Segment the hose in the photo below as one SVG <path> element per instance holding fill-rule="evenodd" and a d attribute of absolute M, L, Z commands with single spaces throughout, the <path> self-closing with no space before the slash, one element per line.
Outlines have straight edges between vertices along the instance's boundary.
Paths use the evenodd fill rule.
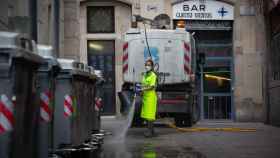
<path fill-rule="evenodd" d="M 144 26 L 145 39 L 147 46 L 148 52 L 151 59 L 154 60 L 152 58 L 152 54 L 151 54 L 149 45 L 147 35 L 146 27 L 145 22 L 144 24 L 143 22 Z"/>
<path fill-rule="evenodd" d="M 186 128 L 180 128 L 171 123 L 166 123 L 167 126 L 171 128 L 175 129 L 180 132 L 201 132 L 214 131 L 219 132 L 217 131 L 228 132 L 255 132 L 258 131 L 254 128 L 238 128 L 234 127 L 226 128 L 208 128 L 202 127 Z"/>
<path fill-rule="evenodd" d="M 147 33 L 146 24 L 144 23 L 143 22 L 144 28 L 145 39 L 148 51 L 150 59 L 152 60 L 154 64 L 154 68 L 158 68 L 153 70 L 156 72 L 157 73 L 159 69 L 159 64 L 154 62 L 152 56 L 150 49 L 149 43 L 148 40 Z"/>

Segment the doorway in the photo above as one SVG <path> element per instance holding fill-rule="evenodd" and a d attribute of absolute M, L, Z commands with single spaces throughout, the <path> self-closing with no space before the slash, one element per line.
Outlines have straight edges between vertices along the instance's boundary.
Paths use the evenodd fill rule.
<path fill-rule="evenodd" d="M 203 115 L 204 119 L 232 119 L 232 83 L 232 60 L 229 56 L 229 58 L 225 57 L 211 57 L 213 58 L 208 58 L 206 59 L 206 63 L 203 68 L 203 86 L 201 90 L 201 94 L 203 101 L 202 100 L 203 105 L 201 105 L 203 110 L 204 110 L 204 114 Z"/>
<path fill-rule="evenodd" d="M 88 56 L 88 65 L 92 66 L 97 70 L 101 70 L 103 73 L 103 77 L 104 75 L 105 82 L 101 91 L 100 96 L 102 98 L 103 102 L 102 115 L 115 115 L 116 110 L 115 95 L 115 41 L 113 40 L 90 40 L 87 42 Z"/>
<path fill-rule="evenodd" d="M 233 71 L 232 44 L 232 30 L 200 30 L 195 32 L 195 37 L 197 45 L 197 53 L 205 53 L 205 64 L 201 67 L 202 69 L 198 72 L 200 77 L 199 83 L 200 99 L 200 105 L 201 109 L 202 119 L 223 119 L 228 120 L 233 119 L 233 93 L 232 91 L 234 75 Z"/>

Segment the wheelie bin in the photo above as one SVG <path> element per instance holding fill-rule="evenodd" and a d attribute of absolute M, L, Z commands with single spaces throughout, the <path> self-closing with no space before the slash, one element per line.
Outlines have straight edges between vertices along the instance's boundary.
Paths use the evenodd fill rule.
<path fill-rule="evenodd" d="M 33 42 L 22 35 L 17 33 L 5 32 L 0 32 L 0 158 L 18 158 L 20 157 L 37 158 L 36 153 L 38 149 L 37 135 L 38 133 L 39 107 L 39 97 L 37 94 L 37 68 L 43 63 L 43 59 L 35 53 L 36 49 Z"/>
<path fill-rule="evenodd" d="M 86 95 L 84 94 L 88 92 L 87 82 L 89 78 L 89 73 L 84 70 L 84 64 L 76 62 L 77 61 L 66 59 L 58 59 L 59 64 L 60 64 L 62 69 L 58 74 L 56 82 L 55 99 L 56 104 L 54 112 L 54 148 L 57 149 L 65 148 L 74 147 L 78 146 L 84 143 L 89 137 L 89 135 L 86 129 L 87 121 L 87 114 L 88 116 L 87 105 L 88 99 L 84 99 Z"/>
<path fill-rule="evenodd" d="M 38 94 L 40 97 L 40 115 L 39 132 L 37 142 L 38 140 L 39 144 L 38 158 L 48 158 L 49 154 L 49 150 L 53 149 L 53 145 L 52 141 L 54 136 L 53 133 L 53 121 L 54 117 L 53 116 L 55 104 L 55 99 L 54 101 L 55 94 L 56 82 L 56 78 L 61 68 L 56 58 L 53 57 L 53 50 L 51 46 L 41 45 L 37 46 L 38 50 L 38 54 L 44 58 L 44 63 L 39 67 L 38 72 Z"/>

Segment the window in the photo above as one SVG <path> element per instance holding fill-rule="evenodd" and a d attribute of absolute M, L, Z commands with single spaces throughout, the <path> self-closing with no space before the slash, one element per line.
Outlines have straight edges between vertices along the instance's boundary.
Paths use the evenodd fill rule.
<path fill-rule="evenodd" d="M 114 63 L 114 59 L 115 45 L 115 41 L 111 40 L 89 40 L 88 43 L 88 63 L 96 69 L 108 72 L 110 71 L 114 71 L 114 67 L 113 69 Z"/>
<path fill-rule="evenodd" d="M 115 31 L 115 24 L 114 7 L 112 6 L 90 6 L 88 7 L 87 8 L 87 32 L 90 33 L 114 33 Z"/>

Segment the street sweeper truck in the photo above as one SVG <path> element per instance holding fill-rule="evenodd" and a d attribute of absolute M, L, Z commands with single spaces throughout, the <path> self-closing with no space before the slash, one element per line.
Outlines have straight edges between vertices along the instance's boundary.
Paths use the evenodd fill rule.
<path fill-rule="evenodd" d="M 123 50 L 123 81 L 122 90 L 119 95 L 122 104 L 121 111 L 125 113 L 131 105 L 135 87 L 135 84 L 141 83 L 145 69 L 145 60 L 152 59 L 155 65 L 154 70 L 157 75 L 157 86 L 156 88 L 158 97 L 157 114 L 158 118 L 169 117 L 174 118 L 177 126 L 191 126 L 198 118 L 198 112 L 196 100 L 195 78 L 196 66 L 196 62 L 195 41 L 192 34 L 182 29 L 171 30 L 149 29 L 145 29 L 133 28 L 126 32 L 124 39 Z M 136 99 L 135 106 L 134 125 L 141 125 L 142 121 L 140 118 L 141 106 L 141 98 Z"/>

